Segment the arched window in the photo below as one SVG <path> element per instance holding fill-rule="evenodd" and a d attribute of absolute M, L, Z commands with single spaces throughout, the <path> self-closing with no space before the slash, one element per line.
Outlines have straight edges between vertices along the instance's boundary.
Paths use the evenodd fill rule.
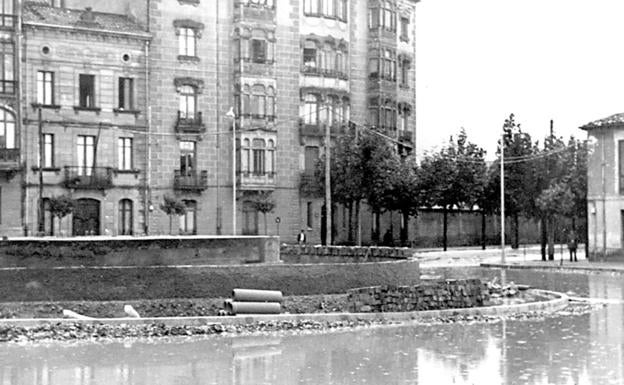
<path fill-rule="evenodd" d="M 266 102 L 265 87 L 262 85 L 254 85 L 252 90 L 251 111 L 252 115 L 257 118 L 263 118 L 266 114 Z"/>
<path fill-rule="evenodd" d="M 179 88 L 179 109 L 180 119 L 193 120 L 193 121 L 197 119 L 196 113 L 197 97 L 197 92 L 195 87 L 188 85 L 184 85 Z"/>
<path fill-rule="evenodd" d="M 242 148 L 241 169 L 242 173 L 249 173 L 250 169 L 250 140 L 248 139 L 244 139 L 243 141 Z"/>
<path fill-rule="evenodd" d="M 303 119 L 305 124 L 315 125 L 318 124 L 319 100 L 318 96 L 313 94 L 306 94 L 304 98 L 304 104 Z"/>
<path fill-rule="evenodd" d="M 179 217 L 180 223 L 180 235 L 195 235 L 197 232 L 196 224 L 197 210 L 197 205 L 196 201 L 192 200 L 183 200 L 186 207 L 186 212 Z"/>
<path fill-rule="evenodd" d="M 275 171 L 274 165 L 275 163 L 275 144 L 273 140 L 268 140 L 267 144 L 266 159 L 266 171 L 269 176 L 273 176 Z"/>
<path fill-rule="evenodd" d="M 119 217 L 118 235 L 133 235 L 133 204 L 132 200 L 128 199 L 123 199 L 119 201 Z"/>
<path fill-rule="evenodd" d="M 254 175 L 264 175 L 266 171 L 265 166 L 266 165 L 265 152 L 266 145 L 264 139 L 253 139 L 252 144 L 252 153 L 253 157 L 252 170 Z"/>
<path fill-rule="evenodd" d="M 275 107 L 275 89 L 272 87 L 268 87 L 266 92 L 267 96 L 266 103 L 266 114 L 271 120 L 275 118 L 276 114 Z"/>

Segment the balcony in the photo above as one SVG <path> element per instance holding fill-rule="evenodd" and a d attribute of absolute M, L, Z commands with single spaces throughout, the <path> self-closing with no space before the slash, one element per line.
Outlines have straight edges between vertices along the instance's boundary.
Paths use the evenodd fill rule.
<path fill-rule="evenodd" d="M 196 172 L 184 172 L 184 173 L 180 170 L 174 170 L 174 190 L 192 191 L 199 192 L 207 189 L 208 185 L 208 174 L 206 170 L 203 170 L 198 173 Z"/>
<path fill-rule="evenodd" d="M 273 190 L 276 185 L 276 172 L 261 172 L 239 171 L 237 182 L 240 190 Z"/>
<path fill-rule="evenodd" d="M 189 117 L 185 114 L 180 111 L 178 111 L 176 123 L 175 128 L 177 133 L 192 133 L 197 134 L 205 132 L 205 127 L 203 121 L 202 112 L 197 112 L 193 117 Z"/>
<path fill-rule="evenodd" d="M 275 18 L 276 14 L 275 7 L 249 1 L 245 2 L 239 1 L 235 3 L 234 19 L 237 21 L 245 20 L 248 21 L 269 22 L 273 22 Z"/>
<path fill-rule="evenodd" d="M 328 69 L 319 68 L 315 66 L 304 66 L 302 69 L 302 73 L 306 75 L 316 76 L 348 80 L 348 75 L 340 71 Z"/>
<path fill-rule="evenodd" d="M 326 134 L 324 125 L 320 123 L 316 124 L 310 124 L 306 123 L 301 119 L 299 124 L 300 128 L 300 136 L 320 137 L 324 137 Z M 349 132 L 349 124 L 345 123 L 334 123 L 330 128 L 330 136 L 334 137 L 346 134 Z"/>
<path fill-rule="evenodd" d="M 65 172 L 64 187 L 71 189 L 82 189 L 103 190 L 108 189 L 113 187 L 113 168 L 109 167 L 93 167 L 71 166 L 67 166 L 64 168 Z"/>
<path fill-rule="evenodd" d="M 16 81 L 8 80 L 0 80 L 0 94 L 9 95 L 13 95 L 16 93 L 17 83 Z"/>
<path fill-rule="evenodd" d="M 413 132 L 405 130 L 399 130 L 399 140 L 405 142 L 413 143 Z"/>
<path fill-rule="evenodd" d="M 16 171 L 20 169 L 20 149 L 12 149 L 0 148 L 0 171 Z"/>

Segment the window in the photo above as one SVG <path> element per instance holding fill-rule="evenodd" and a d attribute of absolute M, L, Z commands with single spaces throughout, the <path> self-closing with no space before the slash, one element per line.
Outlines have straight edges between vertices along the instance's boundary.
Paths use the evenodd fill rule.
<path fill-rule="evenodd" d="M 624 140 L 620 140 L 619 142 L 618 140 L 618 158 L 619 178 L 619 191 L 620 195 L 624 195 Z M 606 143 L 602 143 L 603 147 Z"/>
<path fill-rule="evenodd" d="M 317 68 L 317 50 L 314 46 L 314 48 L 304 48 L 303 51 L 303 61 L 304 69 L 308 70 L 312 70 Z"/>
<path fill-rule="evenodd" d="M 119 201 L 119 220 L 118 235 L 133 235 L 133 204 L 132 200 L 128 199 L 123 199 Z"/>
<path fill-rule="evenodd" d="M 196 106 L 197 96 L 196 89 L 192 86 L 188 85 L 184 85 L 179 88 L 179 114 L 181 119 L 191 120 L 195 120 L 197 118 L 196 113 Z"/>
<path fill-rule="evenodd" d="M 0 93 L 12 94 L 15 92 L 14 73 L 14 46 L 12 42 L 2 41 L 0 44 L 0 66 L 2 66 L 0 69 Z"/>
<path fill-rule="evenodd" d="M 335 16 L 336 11 L 335 6 L 335 0 L 323 0 L 324 10 L 323 15 L 331 17 Z"/>
<path fill-rule="evenodd" d="M 304 99 L 303 118 L 304 123 L 307 124 L 314 125 L 318 124 L 319 100 L 318 96 L 311 94 L 307 94 Z"/>
<path fill-rule="evenodd" d="M 192 200 L 183 200 L 186 207 L 186 212 L 179 217 L 180 225 L 180 234 L 185 235 L 195 235 L 197 232 L 196 223 L 197 205 L 196 201 Z"/>
<path fill-rule="evenodd" d="M 78 175 L 83 175 L 88 176 L 92 175 L 94 164 L 95 147 L 94 146 L 95 140 L 95 136 L 87 136 L 79 135 L 77 138 L 77 151 L 78 171 Z"/>
<path fill-rule="evenodd" d="M 348 0 L 336 0 L 336 15 L 340 20 L 345 21 L 346 21 L 347 17 L 347 10 Z"/>
<path fill-rule="evenodd" d="M 320 11 L 320 0 L 304 0 L 304 13 L 307 15 L 318 15 L 320 14 L 319 9 Z"/>
<path fill-rule="evenodd" d="M 5 149 L 14 149 L 16 144 L 15 139 L 15 119 L 14 115 L 10 112 L 4 109 L 0 109 L 0 148 Z"/>
<path fill-rule="evenodd" d="M 50 209 L 50 198 L 43 198 L 43 210 L 44 214 L 43 217 L 44 221 L 43 226 L 39 225 L 39 231 L 42 231 L 45 236 L 51 236 L 55 234 L 54 223 L 54 217 Z"/>
<path fill-rule="evenodd" d="M 243 202 L 243 227 L 242 229 L 243 235 L 258 235 L 258 216 L 259 218 L 258 212 L 253 206 L 250 202 Z"/>
<path fill-rule="evenodd" d="M 64 7 L 64 0 L 49 0 L 49 2 L 50 6 L 55 7 Z"/>
<path fill-rule="evenodd" d="M 262 6 L 266 8 L 273 8 L 274 6 L 274 0 L 243 0 L 242 2 L 245 4 L 249 3 L 254 5 L 257 6 Z"/>
<path fill-rule="evenodd" d="M 306 214 L 307 220 L 307 226 L 309 229 L 313 228 L 314 223 L 313 222 L 313 203 L 311 202 L 307 202 L 307 211 L 306 209 L 307 216 Z"/>
<path fill-rule="evenodd" d="M 270 119 L 274 119 L 276 115 L 275 104 L 275 89 L 272 87 L 268 87 L 267 90 L 266 109 L 266 113 Z"/>
<path fill-rule="evenodd" d="M 248 139 L 244 139 L 243 141 L 241 159 L 240 170 L 244 173 L 248 173 L 250 170 L 250 140 Z"/>
<path fill-rule="evenodd" d="M 241 95 L 236 95 L 236 105 L 240 105 L 238 113 L 245 117 L 252 117 L 258 119 L 269 118 L 267 119 L 272 120 L 276 117 L 275 104 L 275 89 L 271 86 L 265 86 L 261 84 L 256 84 L 251 87 L 248 85 L 244 85 L 241 89 Z"/>
<path fill-rule="evenodd" d="M 274 169 L 275 161 L 275 144 L 273 140 L 268 140 L 267 142 L 266 159 L 266 172 L 269 177 L 273 176 L 275 172 L 275 167 Z"/>
<path fill-rule="evenodd" d="M 95 108 L 95 75 L 79 74 L 79 106 L 83 108 Z"/>
<path fill-rule="evenodd" d="M 179 55 L 182 56 L 193 57 L 197 56 L 196 53 L 196 32 L 193 28 L 185 27 L 181 27 L 179 30 Z"/>
<path fill-rule="evenodd" d="M 195 170 L 196 143 L 191 141 L 182 141 L 179 143 L 180 155 L 180 170 L 182 176 L 190 176 L 194 174 Z"/>
<path fill-rule="evenodd" d="M 54 168 L 54 134 L 43 134 L 43 163 L 42 168 Z"/>
<path fill-rule="evenodd" d="M 387 31 L 396 32 L 396 12 L 390 2 L 385 1 L 381 3 L 381 7 L 377 7 L 369 8 L 369 29 L 375 29 L 382 28 Z"/>
<path fill-rule="evenodd" d="M 306 146 L 304 150 L 304 169 L 306 173 L 311 174 L 315 172 L 316 167 L 319 157 L 319 146 Z"/>
<path fill-rule="evenodd" d="M 54 105 L 54 73 L 49 71 L 37 71 L 37 103 L 43 105 Z"/>
<path fill-rule="evenodd" d="M 399 130 L 402 131 L 407 131 L 409 127 L 408 123 L 409 117 L 409 112 L 406 110 L 402 110 L 400 111 L 399 124 Z"/>
<path fill-rule="evenodd" d="M 133 149 L 133 138 L 118 138 L 118 170 L 133 170 L 133 161 L 132 157 Z"/>
<path fill-rule="evenodd" d="M 118 108 L 121 110 L 134 110 L 134 79 L 128 78 L 120 77 L 118 83 L 118 90 L 119 94 L 118 97 Z"/>
<path fill-rule="evenodd" d="M 256 63 L 265 63 L 267 60 L 267 43 L 265 40 L 255 39 L 251 39 L 251 53 L 252 61 Z"/>
<path fill-rule="evenodd" d="M 266 102 L 265 87 L 261 85 L 256 85 L 252 88 L 251 109 L 251 113 L 254 117 L 261 118 L 265 117 L 266 111 Z"/>
<path fill-rule="evenodd" d="M 410 41 L 409 40 L 409 18 L 405 17 L 401 17 L 400 22 L 400 40 L 406 42 Z"/>
<path fill-rule="evenodd" d="M 253 139 L 252 144 L 252 154 L 253 156 L 252 171 L 254 175 L 265 175 L 265 141 L 261 139 Z"/>
<path fill-rule="evenodd" d="M 410 61 L 405 59 L 400 62 L 401 66 L 400 83 L 401 86 L 406 88 L 409 87 L 409 77 Z"/>
<path fill-rule="evenodd" d="M 375 56 L 369 57 L 369 78 L 372 79 L 382 78 L 391 81 L 396 81 L 396 67 L 397 63 L 395 50 L 383 49 L 381 52 L 381 57 L 377 56 L 378 51 L 374 50 L 370 53 Z"/>

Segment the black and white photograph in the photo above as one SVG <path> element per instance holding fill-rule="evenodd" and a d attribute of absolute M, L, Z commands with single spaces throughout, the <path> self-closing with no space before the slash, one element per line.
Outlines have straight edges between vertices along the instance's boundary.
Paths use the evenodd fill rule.
<path fill-rule="evenodd" d="M 0 385 L 624 385 L 624 0 L 109 0 L 0 0 Z"/>

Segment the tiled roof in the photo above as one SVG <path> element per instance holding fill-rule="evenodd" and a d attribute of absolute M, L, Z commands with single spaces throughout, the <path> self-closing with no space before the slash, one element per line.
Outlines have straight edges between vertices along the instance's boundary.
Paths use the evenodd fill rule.
<path fill-rule="evenodd" d="M 133 33 L 145 33 L 145 28 L 129 17 L 125 15 L 99 12 L 83 10 L 52 7 L 44 3 L 30 1 L 24 5 L 23 19 L 25 24 L 32 23 L 69 27 L 77 27 L 102 31 Z"/>
<path fill-rule="evenodd" d="M 585 130 L 604 127 L 615 126 L 620 126 L 620 125 L 624 126 L 624 113 L 618 113 L 605 118 L 593 121 L 581 127 L 581 129 L 585 129 Z"/>

